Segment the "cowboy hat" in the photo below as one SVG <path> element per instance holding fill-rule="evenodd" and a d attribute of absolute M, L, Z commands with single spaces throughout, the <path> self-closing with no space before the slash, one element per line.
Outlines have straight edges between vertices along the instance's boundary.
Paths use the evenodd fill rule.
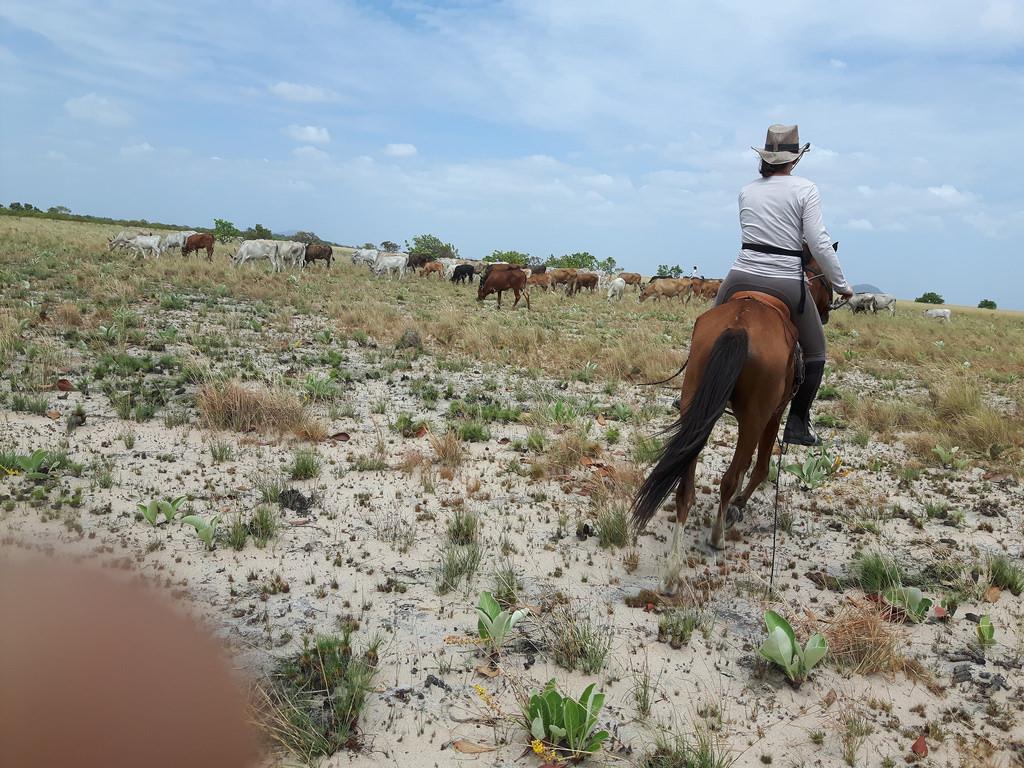
<path fill-rule="evenodd" d="M 768 128 L 764 150 L 752 147 L 760 156 L 765 163 L 772 165 L 781 165 L 799 160 L 810 147 L 809 141 L 801 147 L 797 125 L 790 126 L 778 124 L 773 124 Z"/>

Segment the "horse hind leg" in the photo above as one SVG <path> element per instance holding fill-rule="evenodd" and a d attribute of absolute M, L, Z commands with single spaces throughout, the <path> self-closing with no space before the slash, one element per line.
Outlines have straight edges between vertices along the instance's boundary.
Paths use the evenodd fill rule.
<path fill-rule="evenodd" d="M 749 426 L 745 429 L 742 414 L 736 414 L 740 421 L 739 433 L 736 447 L 733 458 L 721 481 L 719 509 L 712 530 L 710 544 L 715 549 L 721 550 L 725 548 L 725 531 L 726 513 L 740 482 L 750 465 L 757 442 L 761 435 L 761 431 L 752 431 Z"/>
<path fill-rule="evenodd" d="M 757 459 L 746 486 L 740 494 L 732 500 L 728 507 L 726 521 L 728 529 L 743 518 L 743 511 L 750 497 L 768 476 L 769 472 L 770 461 L 777 438 L 782 412 L 781 410 L 771 417 L 760 438 L 757 449 Z"/>
<path fill-rule="evenodd" d="M 681 551 L 681 543 L 688 516 L 695 499 L 695 473 L 697 462 L 695 458 L 685 469 L 677 487 L 675 499 L 676 507 L 676 517 L 673 527 L 673 533 L 671 546 L 662 586 L 662 590 L 666 593 L 674 593 L 678 588 L 681 582 L 681 574 L 684 563 Z"/>

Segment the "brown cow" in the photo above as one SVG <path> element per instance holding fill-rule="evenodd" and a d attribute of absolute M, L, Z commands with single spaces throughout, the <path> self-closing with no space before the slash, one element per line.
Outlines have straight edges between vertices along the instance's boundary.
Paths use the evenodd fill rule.
<path fill-rule="evenodd" d="M 313 243 L 306 245 L 305 254 L 304 267 L 316 260 L 325 260 L 329 269 L 331 265 L 333 257 L 333 250 L 331 246 L 326 244 Z"/>
<path fill-rule="evenodd" d="M 670 298 L 677 296 L 684 300 L 689 291 L 690 283 L 689 279 L 680 279 L 666 278 L 651 282 L 644 286 L 637 301 L 641 303 L 650 298 L 654 298 L 657 302 L 662 298 Z"/>
<path fill-rule="evenodd" d="M 515 297 L 513 308 L 518 304 L 521 294 L 525 294 L 527 308 L 530 309 L 530 298 L 528 289 L 526 272 L 522 269 L 515 265 L 494 265 L 490 266 L 480 281 L 477 301 L 481 301 L 491 293 L 498 293 L 498 308 L 501 308 L 502 291 L 513 290 Z"/>
<path fill-rule="evenodd" d="M 579 270 L 577 273 L 574 280 L 572 281 L 571 288 L 568 292 L 571 294 L 576 294 L 584 287 L 593 293 L 598 286 L 599 280 L 599 275 L 595 273 Z"/>
<path fill-rule="evenodd" d="M 577 270 L 570 268 L 557 268 L 549 270 L 545 273 L 551 276 L 550 287 L 553 291 L 558 285 L 565 285 L 567 293 L 576 276 Z"/>
<path fill-rule="evenodd" d="M 443 278 L 444 272 L 444 265 L 436 261 L 429 261 L 422 268 L 420 274 L 423 277 L 427 277 L 432 274 L 437 274 L 439 278 Z"/>
<path fill-rule="evenodd" d="M 550 275 L 546 273 L 533 273 L 527 280 L 527 285 L 531 287 L 536 286 L 546 291 L 550 290 Z"/>
<path fill-rule="evenodd" d="M 642 277 L 639 273 L 626 272 L 622 272 L 617 276 L 623 279 L 627 285 L 633 285 L 639 290 L 641 289 Z"/>
<path fill-rule="evenodd" d="M 214 238 L 212 234 L 208 233 L 192 234 L 188 237 L 182 247 L 182 255 L 187 256 L 192 252 L 197 252 L 203 249 L 207 251 L 208 260 L 212 260 L 212 256 L 214 251 Z"/>

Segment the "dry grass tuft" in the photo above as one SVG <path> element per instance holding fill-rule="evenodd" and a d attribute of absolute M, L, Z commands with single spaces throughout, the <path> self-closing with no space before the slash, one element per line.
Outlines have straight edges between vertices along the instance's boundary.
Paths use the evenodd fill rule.
<path fill-rule="evenodd" d="M 80 327 L 83 323 L 82 315 L 79 309 L 75 304 L 68 302 L 64 302 L 56 308 L 54 315 L 56 322 L 65 327 Z"/>
<path fill-rule="evenodd" d="M 438 436 L 432 433 L 429 434 L 429 439 L 437 460 L 446 468 L 453 469 L 461 465 L 464 454 L 463 444 L 455 430 L 448 430 L 442 435 Z"/>
<path fill-rule="evenodd" d="M 311 419 L 305 406 L 296 394 L 281 390 L 251 389 L 234 380 L 204 383 L 197 396 L 197 407 L 207 428 L 232 430 L 238 432 L 275 431 L 281 434 L 290 432 L 303 439 L 314 441 L 322 440 L 325 435 L 325 427 Z"/>
<path fill-rule="evenodd" d="M 891 677 L 901 672 L 913 680 L 927 684 L 931 683 L 931 675 L 918 661 L 906 657 L 903 653 L 906 643 L 904 635 L 892 624 L 883 617 L 877 606 L 869 602 L 861 601 L 846 605 L 822 631 L 829 644 L 827 660 L 840 669 L 861 675 L 882 674 Z"/>

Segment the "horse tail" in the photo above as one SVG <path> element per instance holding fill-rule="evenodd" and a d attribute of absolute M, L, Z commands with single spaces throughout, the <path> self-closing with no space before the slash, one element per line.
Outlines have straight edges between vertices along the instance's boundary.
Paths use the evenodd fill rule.
<path fill-rule="evenodd" d="M 716 339 L 692 402 L 687 410 L 666 432 L 669 437 L 656 464 L 638 491 L 632 505 L 632 518 L 638 528 L 642 528 L 651 518 L 679 480 L 684 470 L 699 454 L 705 445 L 715 424 L 724 411 L 748 355 L 748 337 L 746 329 L 728 328 Z"/>

